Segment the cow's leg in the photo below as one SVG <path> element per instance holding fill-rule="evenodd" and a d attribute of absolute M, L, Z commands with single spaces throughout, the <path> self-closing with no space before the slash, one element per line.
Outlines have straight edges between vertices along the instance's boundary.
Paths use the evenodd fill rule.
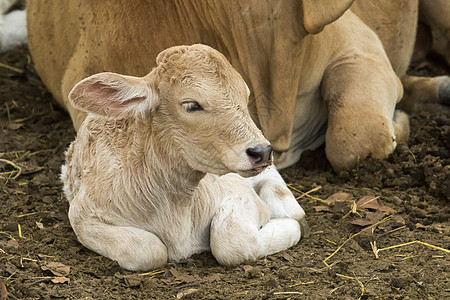
<path fill-rule="evenodd" d="M 86 247 L 102 255 L 118 262 L 121 267 L 128 270 L 137 271 L 145 271 L 163 266 L 167 261 L 168 256 L 166 247 L 158 237 L 152 233 L 138 228 L 125 226 L 117 226 L 105 223 L 97 216 L 83 216 L 79 212 L 78 206 L 72 201 L 69 210 L 69 218 L 73 229 L 77 236 L 79 241 Z"/>
<path fill-rule="evenodd" d="M 387 59 L 384 55 L 380 46 L 379 53 L 375 53 L 367 58 L 363 56 L 355 57 L 350 57 L 346 60 L 342 59 L 339 64 L 329 70 L 326 75 L 323 84 L 322 92 L 328 108 L 328 126 L 326 136 L 326 155 L 335 171 L 347 170 L 352 168 L 361 160 L 369 156 L 377 158 L 385 158 L 393 152 L 398 142 L 406 140 L 409 133 L 409 123 L 406 114 L 394 111 L 396 104 L 402 96 L 402 89 L 401 82 L 395 74 Z"/>
<path fill-rule="evenodd" d="M 263 257 L 286 249 L 298 243 L 301 237 L 301 231 L 299 221 L 289 218 L 280 218 L 270 219 L 271 213 L 267 204 L 259 198 L 250 184 L 237 175 L 225 175 L 220 179 L 225 181 L 222 186 L 226 187 L 225 197 L 213 218 L 211 223 L 210 240 L 211 251 L 219 263 L 226 265 L 231 265 L 241 263 L 248 260 L 255 260 Z"/>
<path fill-rule="evenodd" d="M 429 111 L 441 111 L 446 108 L 441 105 L 450 105 L 450 79 L 448 76 L 428 77 L 424 77 L 408 76 L 406 75 L 401 78 L 405 93 L 403 98 L 398 107 L 408 112 Z"/>
<path fill-rule="evenodd" d="M 439 53 L 445 56 L 448 64 L 450 65 L 450 3 L 448 0 L 435 0 L 431 1 L 427 0 L 419 0 L 419 16 L 421 20 L 430 26 L 433 36 L 433 49 Z"/>

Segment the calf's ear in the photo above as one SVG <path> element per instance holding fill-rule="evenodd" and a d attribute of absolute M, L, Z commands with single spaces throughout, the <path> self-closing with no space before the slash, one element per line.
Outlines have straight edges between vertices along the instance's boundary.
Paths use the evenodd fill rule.
<path fill-rule="evenodd" d="M 332 23 L 345 13 L 350 7 L 354 0 L 303 0 L 303 20 L 305 29 L 310 33 L 313 34 L 319 33 L 328 24 Z"/>
<path fill-rule="evenodd" d="M 127 76 L 108 72 L 93 75 L 83 80 L 76 84 L 69 94 L 69 100 L 74 107 L 87 112 L 109 117 L 114 117 L 118 118 L 132 114 L 143 114 L 153 108 L 157 105 L 158 99 L 156 92 L 151 87 L 145 77 L 137 77 Z"/>

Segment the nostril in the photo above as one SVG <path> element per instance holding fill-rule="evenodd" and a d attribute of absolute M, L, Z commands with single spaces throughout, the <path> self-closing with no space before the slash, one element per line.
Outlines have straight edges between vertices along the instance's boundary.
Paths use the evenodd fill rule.
<path fill-rule="evenodd" d="M 261 162 L 263 158 L 262 156 L 261 149 L 260 147 L 255 147 L 253 148 L 248 148 L 246 151 L 246 152 L 248 156 L 251 160 L 252 162 L 257 163 Z"/>
<path fill-rule="evenodd" d="M 250 158 L 252 162 L 257 164 L 262 162 L 267 163 L 271 161 L 271 158 L 272 148 L 269 144 L 268 146 L 258 146 L 251 148 L 247 148 L 246 152 L 249 158 Z"/>

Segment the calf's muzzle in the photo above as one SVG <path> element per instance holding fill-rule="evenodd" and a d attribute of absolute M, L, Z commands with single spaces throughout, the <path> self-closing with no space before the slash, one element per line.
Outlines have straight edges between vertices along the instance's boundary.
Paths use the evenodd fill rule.
<path fill-rule="evenodd" d="M 270 164 L 272 160 L 272 148 L 270 144 L 268 145 L 259 145 L 255 147 L 246 149 L 246 153 L 251 163 L 256 167 L 257 167 Z"/>

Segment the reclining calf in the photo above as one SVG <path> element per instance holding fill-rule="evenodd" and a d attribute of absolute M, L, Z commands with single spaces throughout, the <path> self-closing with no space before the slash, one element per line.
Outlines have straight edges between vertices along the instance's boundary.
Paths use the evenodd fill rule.
<path fill-rule="evenodd" d="M 286 186 L 283 180 L 271 163 L 271 146 L 253 122 L 247 109 L 249 91 L 241 76 L 233 68 L 223 55 L 207 45 L 171 47 L 157 55 L 157 65 L 147 76 L 139 78 L 111 73 L 99 73 L 83 80 L 74 87 L 69 96 L 72 105 L 89 113 L 66 154 L 66 164 L 62 168 L 64 191 L 70 203 L 69 218 L 74 231 L 82 244 L 96 252 L 117 261 L 121 267 L 131 270 L 146 270 L 162 266 L 168 261 L 176 261 L 209 249 L 220 264 L 230 265 L 257 259 L 293 246 L 299 241 L 306 226 L 304 212 Z"/>

